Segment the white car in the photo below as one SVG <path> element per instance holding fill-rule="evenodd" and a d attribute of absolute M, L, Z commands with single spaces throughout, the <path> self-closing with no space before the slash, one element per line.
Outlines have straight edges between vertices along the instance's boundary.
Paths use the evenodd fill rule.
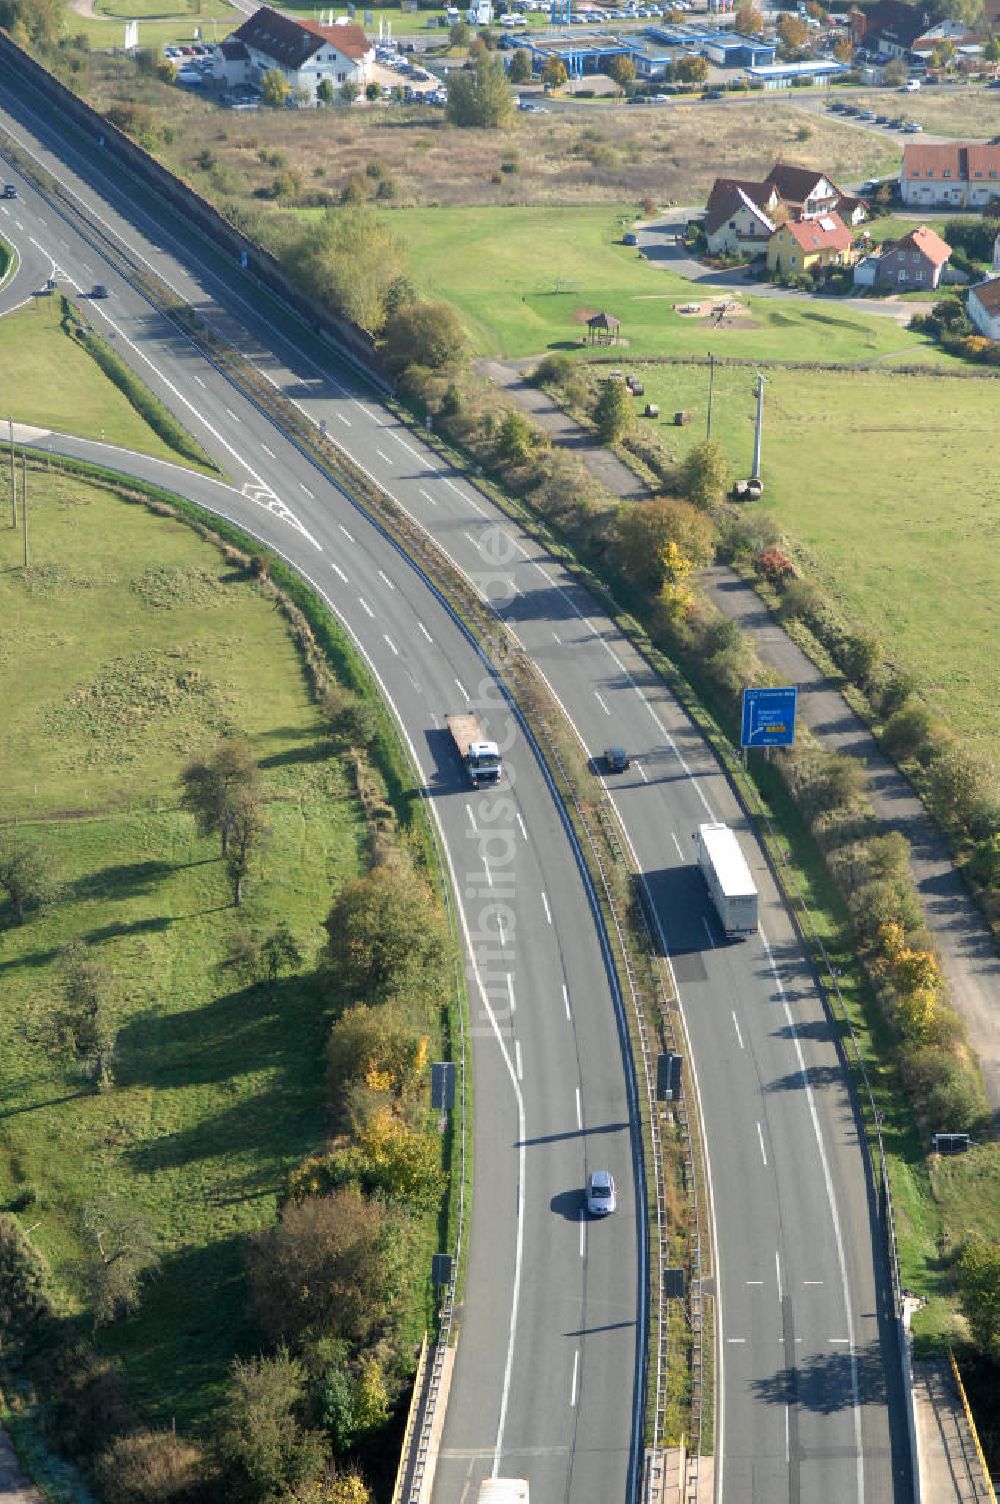
<path fill-rule="evenodd" d="M 587 1189 L 587 1209 L 590 1216 L 603 1217 L 615 1213 L 617 1204 L 615 1182 L 610 1172 L 606 1170 L 596 1170 L 590 1173 Z"/>

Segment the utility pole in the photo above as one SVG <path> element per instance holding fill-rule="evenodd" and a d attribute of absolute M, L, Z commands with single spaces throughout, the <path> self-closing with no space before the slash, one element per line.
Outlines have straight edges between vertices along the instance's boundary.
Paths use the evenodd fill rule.
<path fill-rule="evenodd" d="M 29 565 L 28 517 L 26 478 L 26 452 L 22 449 L 22 516 L 23 538 L 23 555 L 24 569 L 27 570 Z"/>
<path fill-rule="evenodd" d="M 764 377 L 758 372 L 758 382 L 756 395 L 757 401 L 753 459 L 752 480 L 760 480 L 761 446 L 763 411 Z"/>
<path fill-rule="evenodd" d="M 709 352 L 709 362 L 710 372 L 708 402 L 706 433 L 706 441 L 711 440 L 712 415 L 714 391 L 714 374 L 715 360 L 713 352 Z"/>
<path fill-rule="evenodd" d="M 10 452 L 10 495 L 12 514 L 12 526 L 15 530 L 17 525 L 16 502 L 16 480 L 13 423 L 12 418 L 8 417 Z"/>

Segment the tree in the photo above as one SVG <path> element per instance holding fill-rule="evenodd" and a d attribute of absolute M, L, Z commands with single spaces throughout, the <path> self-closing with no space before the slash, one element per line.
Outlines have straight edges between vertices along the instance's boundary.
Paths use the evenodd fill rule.
<path fill-rule="evenodd" d="M 419 301 L 400 306 L 390 315 L 385 328 L 383 355 L 391 369 L 398 372 L 411 365 L 417 365 L 436 370 L 461 361 L 467 348 L 466 334 L 454 310 L 448 304 Z"/>
<path fill-rule="evenodd" d="M 854 46 L 849 36 L 840 36 L 833 43 L 832 50 L 834 58 L 842 64 L 849 66 L 853 60 Z"/>
<path fill-rule="evenodd" d="M 221 1415 L 216 1445 L 226 1484 L 226 1496 L 250 1503 L 287 1497 L 287 1491 L 319 1473 L 326 1454 L 320 1436 L 303 1430 L 297 1417 L 306 1392 L 302 1366 L 280 1347 L 274 1356 L 235 1360 L 228 1394 Z"/>
<path fill-rule="evenodd" d="M 618 54 L 611 58 L 608 68 L 609 75 L 619 87 L 622 90 L 635 82 L 636 74 L 635 62 L 631 57 L 624 54 Z"/>
<path fill-rule="evenodd" d="M 764 32 L 764 18 L 762 13 L 755 5 L 745 5 L 736 11 L 735 28 L 740 35 L 754 36 Z"/>
<path fill-rule="evenodd" d="M 547 436 L 521 413 L 510 408 L 505 413 L 496 431 L 496 454 L 501 463 L 517 465 L 527 463 L 547 441 Z"/>
<path fill-rule="evenodd" d="M 807 48 L 810 38 L 809 28 L 802 18 L 790 12 L 783 12 L 779 17 L 777 24 L 777 32 L 783 54 L 787 57 L 795 57 Z"/>
<path fill-rule="evenodd" d="M 371 82 L 365 86 L 365 98 L 370 103 L 376 103 L 381 97 L 381 88 L 376 82 Z"/>
<path fill-rule="evenodd" d="M 704 440 L 692 447 L 682 465 L 682 483 L 687 496 L 695 505 L 707 509 L 718 505 L 723 501 L 731 483 L 730 469 L 721 446 L 712 440 Z"/>
<path fill-rule="evenodd" d="M 542 73 L 543 83 L 554 89 L 564 86 L 568 80 L 568 72 L 562 59 L 556 56 L 551 56 L 547 61 Z"/>
<path fill-rule="evenodd" d="M 703 83 L 708 77 L 709 69 L 707 60 L 700 56 L 682 56 L 673 65 L 673 75 L 676 81 L 684 83 Z"/>
<path fill-rule="evenodd" d="M 884 659 L 884 649 L 878 637 L 872 633 L 859 633 L 851 636 L 846 644 L 843 659 L 844 671 L 852 682 L 863 688 L 870 687 Z"/>
<path fill-rule="evenodd" d="M 366 1174 L 383 1195 L 402 1201 L 419 1210 L 430 1210 L 439 1203 L 443 1183 L 441 1167 L 441 1145 L 437 1134 L 412 1130 L 389 1110 L 383 1109 L 374 1114 L 359 1136 L 359 1146 L 364 1157 Z"/>
<path fill-rule="evenodd" d="M 378 733 L 379 721 L 377 709 L 373 704 L 341 685 L 333 685 L 325 693 L 323 699 L 323 710 L 334 736 L 346 746 L 360 749 L 370 746 Z"/>
<path fill-rule="evenodd" d="M 467 21 L 459 20 L 452 24 L 449 31 L 449 42 L 451 47 L 458 49 L 468 48 L 472 35 L 471 27 Z"/>
<path fill-rule="evenodd" d="M 886 66 L 883 74 L 884 82 L 891 87 L 899 87 L 906 82 L 909 76 L 907 64 L 901 58 L 894 58 Z"/>
<path fill-rule="evenodd" d="M 140 1305 L 143 1281 L 158 1263 L 158 1256 L 151 1231 L 141 1211 L 116 1199 L 108 1198 L 88 1204 L 83 1213 L 84 1228 L 92 1244 L 93 1257 L 86 1274 L 95 1326 L 105 1325 L 136 1311 Z"/>
<path fill-rule="evenodd" d="M 989 1242 L 975 1234 L 966 1243 L 959 1260 L 959 1278 L 960 1302 L 974 1340 L 984 1354 L 995 1357 L 1000 1349 L 1000 1241 Z"/>
<path fill-rule="evenodd" d="M 889 755 L 896 760 L 914 757 L 919 758 L 927 745 L 934 725 L 934 719 L 930 710 L 918 701 L 910 699 L 891 715 L 886 724 L 883 736 L 884 746 Z"/>
<path fill-rule="evenodd" d="M 532 75 L 532 64 L 531 53 L 526 49 L 516 49 L 511 60 L 508 74 L 509 80 L 512 84 L 520 84 L 530 82 Z"/>
<path fill-rule="evenodd" d="M 258 1236 L 249 1252 L 249 1270 L 253 1309 L 263 1329 L 272 1338 L 297 1341 L 307 1336 L 328 1335 L 361 1342 L 387 1315 L 397 1292 L 400 1272 L 397 1226 L 389 1212 L 348 1186 L 328 1195 L 286 1202 L 277 1226 Z"/>
<path fill-rule="evenodd" d="M 507 123 L 512 113 L 512 95 L 502 60 L 498 56 L 484 53 L 476 59 L 472 70 L 454 70 L 447 75 L 447 114 L 452 123 L 460 127 L 495 128 Z"/>
<path fill-rule="evenodd" d="M 291 88 L 284 76 L 279 69 L 273 68 L 266 71 L 261 81 L 261 95 L 262 101 L 267 107 L 276 108 L 284 106 L 291 92 Z"/>
<path fill-rule="evenodd" d="M 989 39 L 984 48 L 983 56 L 986 61 L 992 63 L 1000 62 L 1000 36 L 994 36 Z"/>
<path fill-rule="evenodd" d="M 931 66 L 937 69 L 946 69 L 953 62 L 955 55 L 955 47 L 953 42 L 948 39 L 943 39 L 935 45 L 931 57 Z"/>
<path fill-rule="evenodd" d="M 358 1442 L 380 1429 L 388 1418 L 390 1408 L 388 1391 L 381 1367 L 375 1358 L 368 1357 L 355 1364 L 348 1361 L 346 1343 L 340 1342 L 332 1344 L 331 1360 L 318 1386 L 318 1409 L 323 1427 L 329 1436 L 336 1454 L 341 1455 L 349 1450 Z"/>
<path fill-rule="evenodd" d="M 60 958 L 63 977 L 64 1006 L 57 1015 L 56 1026 L 59 1045 L 70 1049 L 88 1077 L 95 1080 L 102 1090 L 111 1085 L 114 1053 L 114 1032 L 110 1017 L 110 1000 L 113 988 L 113 976 L 102 957 L 83 941 L 76 941 L 62 951 Z"/>
<path fill-rule="evenodd" d="M 171 1431 L 146 1430 L 118 1436 L 96 1461 L 95 1472 L 103 1504 L 180 1504 L 184 1500 L 195 1497 L 198 1485 L 205 1475 L 205 1459 L 196 1446 Z"/>
<path fill-rule="evenodd" d="M 631 394 L 624 382 L 618 379 L 612 379 L 604 382 L 595 406 L 593 415 L 598 437 L 602 444 L 613 444 L 618 442 L 635 427 L 635 412 Z"/>
<path fill-rule="evenodd" d="M 653 498 L 621 507 L 616 518 L 615 531 L 616 548 L 622 571 L 630 581 L 652 591 L 659 591 L 666 577 L 666 551 L 672 543 L 692 565 L 700 568 L 711 561 L 713 550 L 713 528 L 710 520 L 703 512 L 684 501 L 662 498 Z"/>
<path fill-rule="evenodd" d="M 219 834 L 221 838 L 222 856 L 227 857 L 236 797 L 243 791 L 256 795 L 259 787 L 259 770 L 248 743 L 240 738 L 225 738 L 219 742 L 208 759 L 190 762 L 181 773 L 181 806 L 193 815 L 202 834 Z"/>
<path fill-rule="evenodd" d="M 283 256 L 285 266 L 309 296 L 375 334 L 382 329 L 388 313 L 390 289 L 406 271 L 406 255 L 400 240 L 369 210 L 361 207 L 348 210 L 331 210 L 290 243 Z"/>
<path fill-rule="evenodd" d="M 59 895 L 61 885 L 54 862 L 41 847 L 23 836 L 17 830 L 9 829 L 0 833 L 0 888 L 6 891 L 13 912 L 16 926 L 23 925 L 28 913 L 43 909 L 55 902 Z"/>
<path fill-rule="evenodd" d="M 430 974 L 442 961 L 447 951 L 444 932 L 430 891 L 411 869 L 382 867 L 345 885 L 337 896 L 325 924 L 329 939 L 325 957 L 344 995 L 374 1001 Z"/>
<path fill-rule="evenodd" d="M 226 857 L 227 874 L 232 887 L 234 907 L 239 907 L 242 902 L 245 882 L 249 874 L 252 858 L 270 832 L 258 793 L 249 787 L 236 790 L 231 800 L 228 813 L 229 836 Z"/>
<path fill-rule="evenodd" d="M 340 89 L 340 97 L 342 102 L 346 105 L 352 105 L 360 96 L 362 91 L 360 85 L 356 80 L 350 79 L 346 79 Z"/>
<path fill-rule="evenodd" d="M 317 101 L 323 105 L 328 107 L 333 104 L 335 97 L 335 89 L 331 80 L 327 78 L 323 78 L 317 86 L 316 93 Z"/>
<path fill-rule="evenodd" d="M 335 1121 L 342 1122 L 345 1090 L 353 1082 L 362 1082 L 398 1103 L 413 1095 L 426 1071 L 427 1037 L 405 1019 L 393 1003 L 384 1003 L 374 1008 L 361 1004 L 347 1009 L 332 1026 L 327 1046 L 327 1088 L 329 1107 Z"/>

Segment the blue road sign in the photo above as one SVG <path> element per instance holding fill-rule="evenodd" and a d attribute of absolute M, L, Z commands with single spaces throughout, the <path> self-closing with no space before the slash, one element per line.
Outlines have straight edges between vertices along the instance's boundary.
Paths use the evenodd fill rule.
<path fill-rule="evenodd" d="M 797 697 L 797 687 L 780 688 L 753 688 L 743 690 L 742 708 L 741 744 L 742 748 L 792 745 L 794 737 Z"/>

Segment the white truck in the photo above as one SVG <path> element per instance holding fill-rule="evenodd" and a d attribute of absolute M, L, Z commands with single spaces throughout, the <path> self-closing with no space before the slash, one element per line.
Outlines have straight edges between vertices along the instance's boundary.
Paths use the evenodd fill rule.
<path fill-rule="evenodd" d="M 485 1480 L 481 1485 L 478 1504 L 529 1504 L 529 1485 L 527 1480 L 493 1478 Z"/>
<path fill-rule="evenodd" d="M 447 725 L 473 787 L 499 783 L 502 769 L 502 763 L 497 743 L 486 738 L 476 717 L 470 713 L 446 716 Z"/>
<path fill-rule="evenodd" d="M 723 822 L 700 824 L 696 833 L 697 863 L 706 881 L 711 899 L 727 936 L 743 937 L 756 933 L 758 921 L 758 894 L 750 871 L 734 832 Z"/>

